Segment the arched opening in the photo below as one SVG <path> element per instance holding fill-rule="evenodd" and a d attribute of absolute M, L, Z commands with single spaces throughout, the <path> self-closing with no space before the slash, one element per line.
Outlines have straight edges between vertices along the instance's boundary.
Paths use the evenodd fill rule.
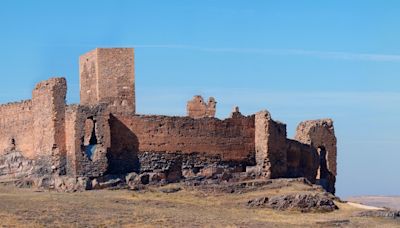
<path fill-rule="evenodd" d="M 332 186 L 332 181 L 335 177 L 331 173 L 328 168 L 328 161 L 327 157 L 329 152 L 328 151 L 327 152 L 325 147 L 321 146 L 317 148 L 317 150 L 319 157 L 319 166 L 316 180 L 317 184 L 321 185 L 324 189 L 330 192 L 334 193 L 334 186 Z"/>
<path fill-rule="evenodd" d="M 91 160 L 92 160 L 94 153 L 95 153 L 98 142 L 96 134 L 96 121 L 92 118 L 94 117 L 90 117 L 86 119 L 85 124 L 84 146 L 84 151 L 87 157 Z"/>
<path fill-rule="evenodd" d="M 320 148 L 319 146 L 317 151 L 318 151 L 320 166 L 319 164 L 318 174 L 317 178 L 320 179 L 324 179 L 328 178 L 329 174 L 329 172 L 327 162 L 327 152 L 325 148 L 326 147 L 321 146 Z"/>

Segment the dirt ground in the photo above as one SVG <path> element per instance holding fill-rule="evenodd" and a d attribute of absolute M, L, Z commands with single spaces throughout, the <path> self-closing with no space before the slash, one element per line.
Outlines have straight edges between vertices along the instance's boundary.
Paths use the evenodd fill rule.
<path fill-rule="evenodd" d="M 311 191 L 308 187 L 299 183 L 295 183 L 283 188 L 269 188 L 261 187 L 251 191 L 239 193 L 226 193 L 176 185 L 171 185 L 161 188 L 150 188 L 144 191 L 114 190 L 105 190 L 70 193 L 61 193 L 45 190 L 39 191 L 32 189 L 20 189 L 4 186 L 0 187 L 0 221 L 1 227 L 364 227 L 400 227 L 400 222 L 396 220 L 372 218 L 362 218 L 354 215 L 362 209 L 351 206 L 345 203 L 336 202 L 340 209 L 334 212 L 326 213 L 303 213 L 295 211 L 274 211 L 270 209 L 251 209 L 247 207 L 246 202 L 257 197 L 266 196 L 298 191 Z M 173 193 L 165 193 L 160 190 L 178 188 L 183 190 Z"/>

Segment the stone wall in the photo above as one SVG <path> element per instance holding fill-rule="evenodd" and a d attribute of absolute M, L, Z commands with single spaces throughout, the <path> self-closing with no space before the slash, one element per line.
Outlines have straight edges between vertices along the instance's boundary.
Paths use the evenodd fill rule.
<path fill-rule="evenodd" d="M 93 105 L 97 104 L 98 100 L 98 76 L 97 53 L 97 49 L 89 52 L 85 54 L 80 57 L 80 65 L 79 63 L 80 71 L 80 104 L 87 105 Z"/>
<path fill-rule="evenodd" d="M 80 57 L 80 88 L 81 104 L 84 105 L 94 105 L 100 103 L 107 103 L 110 107 L 110 111 L 114 113 L 135 113 L 134 66 L 134 48 L 98 48 L 86 54 L 85 54 Z"/>
<path fill-rule="evenodd" d="M 213 97 L 210 97 L 207 104 L 201 96 L 197 95 L 198 96 L 194 96 L 192 100 L 190 100 L 187 104 L 187 115 L 192 118 L 198 119 L 199 118 L 211 117 L 215 117 L 216 111 L 216 105 L 217 103 Z"/>
<path fill-rule="evenodd" d="M 247 160 L 254 155 L 254 116 L 232 118 L 221 120 L 214 118 L 209 118 L 195 119 L 187 117 L 151 116 L 125 116 L 111 117 L 111 129 L 113 154 L 117 154 L 120 151 L 124 151 L 155 152 L 178 153 L 188 154 L 193 153 L 202 153 L 211 156 L 220 156 L 222 160 L 229 161 L 229 160 L 242 161 Z"/>
<path fill-rule="evenodd" d="M 11 103 L 0 106 L 0 155 L 13 150 L 17 150 L 22 152 L 24 156 L 31 158 L 35 157 L 33 146 L 33 120 L 32 101 L 27 99 L 26 101 Z"/>
<path fill-rule="evenodd" d="M 65 136 L 65 109 L 66 103 L 65 103 L 67 87 L 65 78 L 51 78 L 51 79 L 38 83 L 32 93 L 33 113 L 33 149 L 37 157 L 41 157 L 44 156 L 49 157 L 51 163 L 54 170 L 58 172 L 64 172 L 66 155 Z"/>
<path fill-rule="evenodd" d="M 66 114 L 66 127 L 67 163 L 67 174 L 73 176 L 80 176 L 95 177 L 104 175 L 108 170 L 109 162 L 107 158 L 107 153 L 109 152 L 111 143 L 110 138 L 110 134 L 109 119 L 110 115 L 106 105 L 88 106 L 72 105 L 67 107 Z"/>
<path fill-rule="evenodd" d="M 333 123 L 332 119 L 323 119 L 319 120 L 313 120 L 301 122 L 297 127 L 295 139 L 300 142 L 310 145 L 317 149 L 320 148 L 324 148 L 326 151 L 326 156 L 328 169 L 333 175 L 337 176 L 337 166 L 336 162 L 337 158 L 337 141 L 335 135 Z"/>
<path fill-rule="evenodd" d="M 287 139 L 286 143 L 287 147 L 287 171 L 285 177 L 292 178 L 302 177 L 306 177 L 311 183 L 316 183 L 317 172 L 319 165 L 319 157 L 315 149 L 309 145 L 301 143 L 295 140 Z"/>
<path fill-rule="evenodd" d="M 334 187 L 336 179 L 337 171 L 337 142 L 334 131 L 333 121 L 330 119 L 323 119 L 319 120 L 313 120 L 301 122 L 297 127 L 295 139 L 305 144 L 309 145 L 317 150 L 319 156 L 320 164 L 317 175 L 317 181 L 329 191 L 334 193 L 335 191 Z"/>
<path fill-rule="evenodd" d="M 286 125 L 282 123 L 277 122 L 272 119 L 270 113 L 267 111 L 261 111 L 256 114 L 255 119 L 255 138 L 256 160 L 257 165 L 260 169 L 260 171 L 265 177 L 270 178 L 276 178 L 285 177 L 287 170 L 287 158 L 286 135 Z"/>

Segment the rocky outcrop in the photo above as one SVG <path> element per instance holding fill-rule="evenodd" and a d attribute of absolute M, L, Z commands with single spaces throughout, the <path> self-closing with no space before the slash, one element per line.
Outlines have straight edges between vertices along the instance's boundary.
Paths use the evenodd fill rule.
<path fill-rule="evenodd" d="M 35 169 L 35 163 L 33 160 L 27 159 L 19 152 L 15 151 L 12 151 L 0 156 L 0 181 L 11 181 L 19 179 L 30 176 L 34 173 Z"/>
<path fill-rule="evenodd" d="M 396 210 L 370 210 L 368 211 L 364 211 L 359 213 L 358 216 L 363 217 L 377 217 L 395 219 L 399 219 L 400 221 L 400 211 Z"/>
<path fill-rule="evenodd" d="M 309 193 L 297 193 L 295 194 L 281 195 L 269 197 L 263 197 L 255 199 L 248 201 L 247 205 L 252 208 L 269 208 L 277 210 L 297 210 L 303 212 L 331 212 L 338 209 L 334 202 L 334 197 L 328 194 L 319 193 L 315 194 Z"/>
<path fill-rule="evenodd" d="M 52 166 L 53 162 L 51 157 L 38 157 L 37 159 L 33 160 L 26 158 L 21 152 L 17 151 L 10 151 L 0 156 L 0 182 L 7 183 L 15 182 L 15 183 L 19 182 L 21 183 L 29 179 L 36 179 L 47 175 L 51 175 L 57 172 L 56 167 Z"/>

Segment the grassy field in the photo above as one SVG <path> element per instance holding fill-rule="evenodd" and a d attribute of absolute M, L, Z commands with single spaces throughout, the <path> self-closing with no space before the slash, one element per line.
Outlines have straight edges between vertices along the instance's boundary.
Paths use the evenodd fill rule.
<path fill-rule="evenodd" d="M 256 197 L 299 191 L 310 191 L 309 187 L 296 182 L 284 188 L 260 188 L 254 191 L 240 194 L 232 194 L 209 190 L 207 191 L 189 187 L 177 186 L 182 187 L 181 191 L 169 194 L 161 192 L 161 188 L 151 188 L 141 192 L 137 192 L 125 190 L 107 190 L 72 193 L 61 193 L 49 191 L 35 191 L 31 189 L 18 189 L 10 187 L 0 187 L 0 222 L 2 227 L 137 227 L 339 227 L 399 227 L 400 223 L 390 219 L 362 218 L 354 215 L 361 210 L 342 203 L 337 203 L 340 209 L 330 213 L 302 213 L 294 211 L 275 211 L 268 209 L 249 209 L 245 202 Z M 176 185 L 163 188 L 177 187 Z"/>

